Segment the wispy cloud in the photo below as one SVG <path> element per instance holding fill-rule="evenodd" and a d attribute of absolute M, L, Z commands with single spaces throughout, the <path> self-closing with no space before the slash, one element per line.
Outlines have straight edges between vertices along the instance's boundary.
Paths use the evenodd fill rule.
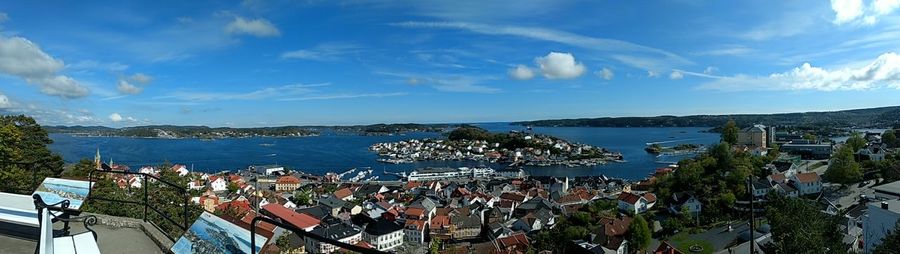
<path fill-rule="evenodd" d="M 457 74 L 429 74 L 417 75 L 404 73 L 381 71 L 376 72 L 376 74 L 403 78 L 405 83 L 412 85 L 417 85 L 422 84 L 427 85 L 439 91 L 448 92 L 475 93 L 494 93 L 502 91 L 498 88 L 489 86 L 482 84 L 486 81 L 499 79 L 491 76 L 472 76 Z"/>
<path fill-rule="evenodd" d="M 281 54 L 281 58 L 286 59 L 301 59 L 306 60 L 329 61 L 334 61 L 343 58 L 344 56 L 361 52 L 363 48 L 362 46 L 354 43 L 340 42 L 333 42 L 329 43 L 322 43 L 312 48 L 285 52 Z"/>
<path fill-rule="evenodd" d="M 319 95 L 303 97 L 288 98 L 278 99 L 280 101 L 297 101 L 320 100 L 345 99 L 361 98 L 374 97 L 378 98 L 382 97 L 386 97 L 403 96 L 408 95 L 408 93 L 402 92 L 396 92 L 392 93 L 372 93 L 350 94 L 345 94 L 323 95 Z"/>
<path fill-rule="evenodd" d="M 568 32 L 536 27 L 508 26 L 500 26 L 461 22 L 429 22 L 407 21 L 409 22 L 393 23 L 391 25 L 402 27 L 411 28 L 454 29 L 464 30 L 480 34 L 514 36 L 532 39 L 566 44 L 596 51 L 624 53 L 640 53 L 643 61 L 622 61 L 624 63 L 633 67 L 646 69 L 651 68 L 659 68 L 659 66 L 676 66 L 693 64 L 691 61 L 676 54 L 660 49 L 629 42 L 620 40 L 591 37 Z M 631 56 L 625 60 L 637 58 L 637 56 Z M 648 66 L 645 63 L 654 62 Z M 621 58 L 616 59 L 621 61 Z"/>
<path fill-rule="evenodd" d="M 173 92 L 165 96 L 155 97 L 158 99 L 174 99 L 186 101 L 211 101 L 234 100 L 255 100 L 264 99 L 283 98 L 300 95 L 309 94 L 316 91 L 312 88 L 318 87 L 329 86 L 331 83 L 322 83 L 318 84 L 296 84 L 273 87 L 268 87 L 247 92 L 213 92 L 191 91 L 179 91 Z"/>
<path fill-rule="evenodd" d="M 714 47 L 710 49 L 702 51 L 697 52 L 693 53 L 697 55 L 718 56 L 741 56 L 746 55 L 753 52 L 753 49 L 742 45 L 723 45 L 725 46 Z"/>

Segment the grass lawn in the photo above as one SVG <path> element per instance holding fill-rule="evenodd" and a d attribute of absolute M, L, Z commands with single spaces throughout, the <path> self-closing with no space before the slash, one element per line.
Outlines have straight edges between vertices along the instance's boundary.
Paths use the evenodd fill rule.
<path fill-rule="evenodd" d="M 712 244 L 706 241 L 693 239 L 689 238 L 687 232 L 680 232 L 670 238 L 669 242 L 673 245 L 679 250 L 686 253 L 695 253 L 710 254 L 714 252 Z M 699 252 L 691 252 L 690 247 L 694 245 L 702 246 L 703 250 Z"/>

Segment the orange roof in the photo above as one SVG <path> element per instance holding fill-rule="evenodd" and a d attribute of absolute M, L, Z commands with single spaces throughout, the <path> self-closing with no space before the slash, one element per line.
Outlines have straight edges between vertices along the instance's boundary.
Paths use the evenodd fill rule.
<path fill-rule="evenodd" d="M 230 175 L 229 178 L 230 181 L 233 182 L 239 181 L 243 181 L 243 178 L 237 175 Z"/>
<path fill-rule="evenodd" d="M 407 227 L 411 225 L 415 225 L 417 230 L 423 230 L 425 225 L 425 222 L 422 220 L 407 220 L 405 224 Z"/>
<path fill-rule="evenodd" d="M 647 200 L 648 203 L 653 203 L 657 201 L 657 198 L 655 194 L 651 193 L 646 193 L 642 196 Z"/>
<path fill-rule="evenodd" d="M 796 174 L 797 179 L 802 183 L 808 183 L 817 182 L 821 179 L 820 178 L 818 174 L 813 172 L 809 172 L 805 173 L 800 173 Z"/>
<path fill-rule="evenodd" d="M 250 206 L 249 201 L 245 200 L 237 201 L 239 200 L 232 200 L 234 201 L 227 202 L 220 204 L 216 207 L 216 210 L 221 210 L 223 211 L 232 208 L 237 209 L 238 213 L 243 215 L 245 213 L 252 210 Z"/>
<path fill-rule="evenodd" d="M 360 241 L 355 244 L 355 246 L 356 246 L 368 249 L 373 249 L 376 247 L 365 241 Z"/>
<path fill-rule="evenodd" d="M 450 220 L 449 216 L 441 215 L 436 215 L 431 221 L 431 228 L 439 228 L 445 226 L 449 226 L 450 222 Z"/>
<path fill-rule="evenodd" d="M 257 223 L 257 228 L 262 229 L 268 232 L 274 232 L 276 225 L 263 221 Z M 257 216 L 256 212 L 252 211 L 250 211 L 240 220 L 242 221 L 248 225 L 250 225 L 251 224 L 253 219 Z"/>
<path fill-rule="evenodd" d="M 774 174 L 770 175 L 771 180 L 774 181 L 779 182 L 783 182 L 786 178 L 786 176 L 782 173 L 778 173 L 780 174 Z"/>
<path fill-rule="evenodd" d="M 298 213 L 278 204 L 271 203 L 262 207 L 265 211 L 269 213 L 273 216 L 279 218 L 285 222 L 294 226 L 301 229 L 305 229 L 314 227 L 320 224 L 320 220 L 317 219 L 306 214 Z"/>
<path fill-rule="evenodd" d="M 209 182 L 213 182 L 217 180 L 218 178 L 219 180 L 219 176 L 211 175 L 213 176 L 209 176 L 208 179 Z"/>
<path fill-rule="evenodd" d="M 424 216 L 425 211 L 423 208 L 411 207 L 406 209 L 405 214 L 408 216 L 415 216 L 420 217 L 420 218 Z"/>
<path fill-rule="evenodd" d="M 620 236 L 626 234 L 630 225 L 632 221 L 632 217 L 623 217 L 621 218 L 601 218 L 600 221 L 601 225 L 605 225 L 604 229 L 604 233 L 608 236 Z"/>
<path fill-rule="evenodd" d="M 503 249 L 515 246 L 518 247 L 526 248 L 531 245 L 528 239 L 523 232 L 520 232 L 501 238 L 496 239 L 498 243 Z"/>
<path fill-rule="evenodd" d="M 404 187 L 404 189 L 408 190 L 411 189 L 416 188 L 422 185 L 421 184 L 421 183 L 417 181 L 409 181 Z"/>
<path fill-rule="evenodd" d="M 677 249 L 666 241 L 663 241 L 660 245 L 653 253 L 654 254 L 682 254 L 685 253 Z"/>
<path fill-rule="evenodd" d="M 279 177 L 276 182 L 278 184 L 299 184 L 300 182 L 301 181 L 297 178 L 293 176 L 281 176 L 283 177 Z"/>
<path fill-rule="evenodd" d="M 334 192 L 335 197 L 336 197 L 339 199 L 343 199 L 352 195 L 352 191 L 348 188 L 343 188 Z"/>
<path fill-rule="evenodd" d="M 618 200 L 626 202 L 630 204 L 635 204 L 640 200 L 641 196 L 638 196 L 638 195 L 626 192 L 622 192 L 618 197 Z"/>

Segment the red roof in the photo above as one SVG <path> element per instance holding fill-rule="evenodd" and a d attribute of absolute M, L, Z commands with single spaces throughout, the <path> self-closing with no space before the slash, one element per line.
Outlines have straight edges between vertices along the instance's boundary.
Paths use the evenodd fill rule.
<path fill-rule="evenodd" d="M 352 191 L 348 188 L 343 188 L 334 192 L 335 197 L 339 199 L 343 199 L 352 195 Z"/>
<path fill-rule="evenodd" d="M 432 229 L 439 228 L 450 225 L 450 220 L 449 216 L 441 215 L 436 215 L 431 221 L 431 227 Z"/>
<path fill-rule="evenodd" d="M 268 232 L 274 232 L 274 231 L 276 227 L 275 225 L 264 221 L 261 221 L 256 224 L 258 228 L 264 230 Z M 252 211 L 250 211 L 240 220 L 242 221 L 248 225 L 252 224 L 252 220 L 257 216 L 256 212 Z"/>
<path fill-rule="evenodd" d="M 213 176 L 209 176 L 208 179 L 208 180 L 210 183 L 215 181 L 220 178 L 218 177 L 220 176 L 211 175 Z"/>
<path fill-rule="evenodd" d="M 421 183 L 417 181 L 409 181 L 404 187 L 404 189 L 408 190 L 411 189 L 416 188 L 422 185 L 421 184 Z"/>
<path fill-rule="evenodd" d="M 300 182 L 301 181 L 297 178 L 293 176 L 282 176 L 277 179 L 276 184 L 299 184 Z"/>
<path fill-rule="evenodd" d="M 266 205 L 261 208 L 270 214 L 275 217 L 279 218 L 283 221 L 301 229 L 305 229 L 314 227 L 320 224 L 320 220 L 305 214 L 298 213 L 292 210 L 286 208 L 278 204 L 271 203 Z"/>
<path fill-rule="evenodd" d="M 226 202 L 221 204 L 216 207 L 216 210 L 221 210 L 223 211 L 228 209 L 231 208 L 237 209 L 238 213 L 242 215 L 246 213 L 247 212 L 252 210 L 250 206 L 249 201 L 245 200 L 237 201 L 239 200 L 232 200 L 234 201 Z"/>
<path fill-rule="evenodd" d="M 502 238 L 498 238 L 497 241 L 499 246 L 504 249 L 512 247 L 523 248 L 527 249 L 530 244 L 529 240 L 523 232 L 519 232 Z"/>
<path fill-rule="evenodd" d="M 805 173 L 800 173 L 796 174 L 797 179 L 802 183 L 807 183 L 818 182 L 820 179 L 818 174 L 813 172 L 809 172 Z"/>
<path fill-rule="evenodd" d="M 601 225 L 605 225 L 604 228 L 604 234 L 611 237 L 614 236 L 621 236 L 626 234 L 630 225 L 632 221 L 632 217 L 624 217 L 620 218 L 601 218 L 600 221 Z"/>
<path fill-rule="evenodd" d="M 231 182 L 243 181 L 243 178 L 237 175 L 231 175 L 230 174 L 229 179 Z"/>
<path fill-rule="evenodd" d="M 648 203 L 655 203 L 657 200 L 657 198 L 655 194 L 651 193 L 646 193 L 642 196 L 647 200 Z"/>
<path fill-rule="evenodd" d="M 660 245 L 653 253 L 654 254 L 682 254 L 684 253 L 677 249 L 666 241 L 663 241 Z"/>
<path fill-rule="evenodd" d="M 355 244 L 355 246 L 356 246 L 368 249 L 373 249 L 376 247 L 365 241 L 360 241 Z"/>
<path fill-rule="evenodd" d="M 405 224 L 407 227 L 411 225 L 415 225 L 416 229 L 419 230 L 423 230 L 425 225 L 425 222 L 421 220 L 407 220 Z"/>
<path fill-rule="evenodd" d="M 424 217 L 425 210 L 423 208 L 411 207 L 406 209 L 405 214 L 408 216 L 416 216 L 420 218 Z"/>
<path fill-rule="evenodd" d="M 618 197 L 618 200 L 623 201 L 630 204 L 635 204 L 640 200 L 641 196 L 638 196 L 638 195 L 626 192 L 622 192 Z"/>
<path fill-rule="evenodd" d="M 500 196 L 501 199 L 515 201 L 520 203 L 524 201 L 526 197 L 523 195 L 517 193 L 511 192 L 504 192 L 506 193 L 502 193 Z"/>
<path fill-rule="evenodd" d="M 770 175 L 771 180 L 774 181 L 779 182 L 783 182 L 786 178 L 786 176 L 782 173 L 778 173 L 780 174 L 774 174 Z"/>

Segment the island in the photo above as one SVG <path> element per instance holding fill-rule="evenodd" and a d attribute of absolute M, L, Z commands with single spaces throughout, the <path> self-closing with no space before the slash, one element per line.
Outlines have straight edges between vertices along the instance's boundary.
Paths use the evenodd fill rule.
<path fill-rule="evenodd" d="M 700 152 L 705 151 L 705 147 L 703 145 L 695 144 L 679 144 L 671 147 L 667 147 L 663 146 L 659 143 L 648 143 L 644 150 L 649 153 L 654 154 L 662 154 L 666 155 L 679 154 L 696 153 Z"/>
<path fill-rule="evenodd" d="M 399 123 L 397 124 L 379 124 L 365 125 L 343 126 L 333 126 L 334 130 L 340 132 L 351 132 L 368 136 L 379 136 L 400 134 L 410 132 L 442 132 L 459 125 L 449 124 L 427 124 L 405 123 Z"/>
<path fill-rule="evenodd" d="M 47 128 L 49 133 L 64 133 L 77 136 L 100 137 L 124 137 L 147 138 L 167 138 L 171 139 L 184 138 L 214 139 L 223 138 L 264 137 L 297 137 L 314 136 L 320 134 L 316 130 L 304 127 L 294 126 L 270 127 L 237 128 L 225 127 L 189 126 L 160 125 L 153 125 L 149 126 L 138 126 L 132 127 L 114 128 L 99 126 L 52 126 Z"/>
<path fill-rule="evenodd" d="M 511 165 L 547 166 L 562 165 L 571 167 L 584 166 L 592 166 L 606 163 L 610 161 L 623 161 L 621 153 L 613 152 L 599 147 L 567 141 L 556 137 L 528 132 L 512 131 L 508 133 L 492 133 L 476 126 L 462 126 L 451 131 L 445 139 L 413 139 L 404 141 L 372 144 L 369 149 L 378 153 L 380 162 L 398 164 L 419 161 L 461 160 L 480 161 L 485 161 L 493 163 L 511 163 Z"/>

